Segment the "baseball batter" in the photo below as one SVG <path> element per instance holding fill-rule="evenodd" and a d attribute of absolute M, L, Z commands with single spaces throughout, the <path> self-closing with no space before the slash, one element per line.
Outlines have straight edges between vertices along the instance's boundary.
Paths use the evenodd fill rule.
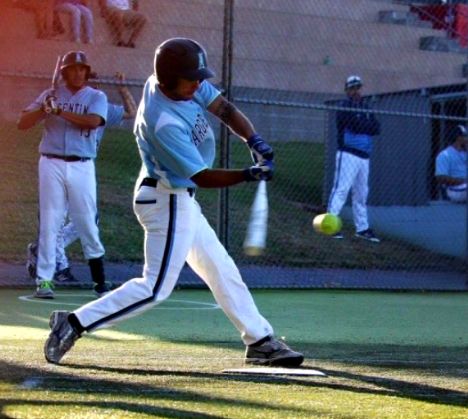
<path fill-rule="evenodd" d="M 103 92 L 86 86 L 91 68 L 84 53 L 80 51 L 71 51 L 63 57 L 60 71 L 65 84 L 58 87 L 52 97 L 50 88 L 39 95 L 36 100 L 23 111 L 18 122 L 18 129 L 28 129 L 44 120 L 44 129 L 39 148 L 41 156 L 39 162 L 39 202 L 40 214 L 36 289 L 35 298 L 53 298 L 53 278 L 56 266 L 56 250 L 57 234 L 63 223 L 67 210 L 73 220 L 79 235 L 85 257 L 89 263 L 92 277 L 97 289 L 105 285 L 103 262 L 104 249 L 99 237 L 97 222 L 95 165 L 97 128 L 105 124 L 107 112 L 107 98 Z"/>
<path fill-rule="evenodd" d="M 118 86 L 118 90 L 122 100 L 122 105 L 112 103 L 108 103 L 108 108 L 106 122 L 106 126 L 100 126 L 97 130 L 96 140 L 98 151 L 106 128 L 122 126 L 124 120 L 135 118 L 137 105 L 129 89 L 124 83 L 125 77 L 123 73 L 117 72 L 115 76 Z M 69 220 L 59 231 L 57 236 L 56 257 L 56 270 L 54 276 L 54 280 L 59 282 L 70 281 L 76 281 L 70 269 L 68 258 L 66 254 L 65 249 L 79 238 L 79 235 L 72 220 Z M 28 244 L 28 253 L 27 270 L 32 278 L 36 279 L 37 257 L 37 241 Z M 107 285 L 98 289 L 97 295 L 99 296 L 109 290 Z"/>
<path fill-rule="evenodd" d="M 367 208 L 369 165 L 369 160 L 372 148 L 372 137 L 380 133 L 380 124 L 364 102 L 361 95 L 362 81 L 360 76 L 348 76 L 345 85 L 345 91 L 348 98 L 340 104 L 345 108 L 350 108 L 354 109 L 338 111 L 336 117 L 336 123 L 338 134 L 338 149 L 336 155 L 334 182 L 328 205 L 328 212 L 335 215 L 339 215 L 346 201 L 349 191 L 352 190 L 352 202 L 353 214 L 357 237 L 376 243 L 380 241 L 369 226 Z M 343 239 L 343 233 L 339 232 L 332 237 L 338 239 Z"/>
<path fill-rule="evenodd" d="M 206 80 L 215 74 L 207 67 L 205 50 L 196 42 L 185 38 L 173 38 L 164 42 L 157 48 L 155 56 L 155 73 L 147 79 L 135 122 L 135 134 L 142 161 L 142 169 L 134 189 L 134 211 L 145 232 L 145 263 L 142 277 L 130 280 L 114 291 L 72 312 L 56 311 L 52 313 L 50 323 L 52 329 L 44 349 L 47 361 L 57 363 L 83 333 L 102 328 L 144 311 L 161 302 L 170 296 L 185 262 L 205 281 L 219 304 L 240 333 L 246 348 L 246 362 L 270 365 L 297 366 L 303 362 L 303 355 L 290 349 L 285 343 L 276 339 L 271 325 L 259 312 L 248 289 L 242 280 L 239 271 L 204 216 L 195 198 L 196 187 L 217 188 L 233 185 L 246 181 L 271 180 L 274 168 L 272 148 L 256 133 L 250 121 L 230 103 Z M 263 163 L 241 170 L 212 169 L 215 152 L 215 137 L 206 117 L 205 110 L 214 114 L 245 140 L 252 151 Z"/>

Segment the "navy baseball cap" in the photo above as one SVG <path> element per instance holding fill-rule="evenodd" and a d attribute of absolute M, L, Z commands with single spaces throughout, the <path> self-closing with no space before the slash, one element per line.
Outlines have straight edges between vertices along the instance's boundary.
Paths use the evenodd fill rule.
<path fill-rule="evenodd" d="M 468 137 L 468 132 L 465 126 L 461 125 L 457 125 L 455 129 L 455 138 L 456 138 L 460 136 L 464 137 Z"/>
<path fill-rule="evenodd" d="M 359 76 L 355 75 L 352 75 L 348 77 L 345 83 L 345 89 L 348 89 L 354 87 L 361 87 L 363 83 L 362 84 L 362 80 Z"/>

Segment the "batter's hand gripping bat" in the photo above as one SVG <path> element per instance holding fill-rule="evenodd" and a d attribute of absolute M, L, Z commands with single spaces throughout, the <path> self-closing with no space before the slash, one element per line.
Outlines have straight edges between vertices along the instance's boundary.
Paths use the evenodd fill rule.
<path fill-rule="evenodd" d="M 44 107 L 44 111 L 47 113 L 51 113 L 54 108 L 56 108 L 55 99 L 56 101 L 55 93 L 56 95 L 56 89 L 57 89 L 60 77 L 60 70 L 62 58 L 59 54 L 56 64 L 52 78 L 51 87 L 51 92 L 47 100 L 46 99 L 47 104 Z"/>

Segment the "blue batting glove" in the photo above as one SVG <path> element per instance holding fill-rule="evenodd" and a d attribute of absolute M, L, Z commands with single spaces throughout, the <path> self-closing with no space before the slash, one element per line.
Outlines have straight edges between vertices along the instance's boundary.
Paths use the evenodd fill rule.
<path fill-rule="evenodd" d="M 247 144 L 251 151 L 252 158 L 255 163 L 262 162 L 265 160 L 272 161 L 274 157 L 274 153 L 272 148 L 267 142 L 263 140 L 261 136 L 257 134 L 253 134 L 247 141 Z"/>
<path fill-rule="evenodd" d="M 247 182 L 254 181 L 258 181 L 262 180 L 269 181 L 272 179 L 274 170 L 274 162 L 270 160 L 265 160 L 263 163 L 244 169 L 244 177 Z"/>

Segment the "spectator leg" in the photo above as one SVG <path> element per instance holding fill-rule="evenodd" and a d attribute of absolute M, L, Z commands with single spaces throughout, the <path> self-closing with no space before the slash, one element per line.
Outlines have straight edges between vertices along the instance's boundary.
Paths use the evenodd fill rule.
<path fill-rule="evenodd" d="M 128 42 L 128 46 L 134 47 L 135 45 L 135 40 L 137 39 L 146 23 L 147 19 L 146 18 L 143 14 L 139 13 L 134 13 L 130 24 L 132 29 L 132 31 Z"/>
<path fill-rule="evenodd" d="M 75 42 L 80 42 L 80 34 L 81 16 L 80 9 L 74 5 L 69 3 L 61 4 L 54 9 L 60 12 L 64 12 L 70 15 L 71 28 L 72 32 L 72 40 Z"/>
<path fill-rule="evenodd" d="M 86 43 L 92 43 L 93 41 L 93 34 L 94 28 L 93 15 L 91 10 L 87 7 L 83 5 L 77 5 L 81 13 L 81 16 L 83 21 L 85 32 L 85 36 L 84 34 L 83 41 Z"/>
<path fill-rule="evenodd" d="M 109 8 L 108 15 L 107 19 L 112 31 L 113 39 L 115 44 L 119 46 L 124 45 L 123 36 L 124 26 L 123 17 L 123 13 L 117 9 Z"/>

